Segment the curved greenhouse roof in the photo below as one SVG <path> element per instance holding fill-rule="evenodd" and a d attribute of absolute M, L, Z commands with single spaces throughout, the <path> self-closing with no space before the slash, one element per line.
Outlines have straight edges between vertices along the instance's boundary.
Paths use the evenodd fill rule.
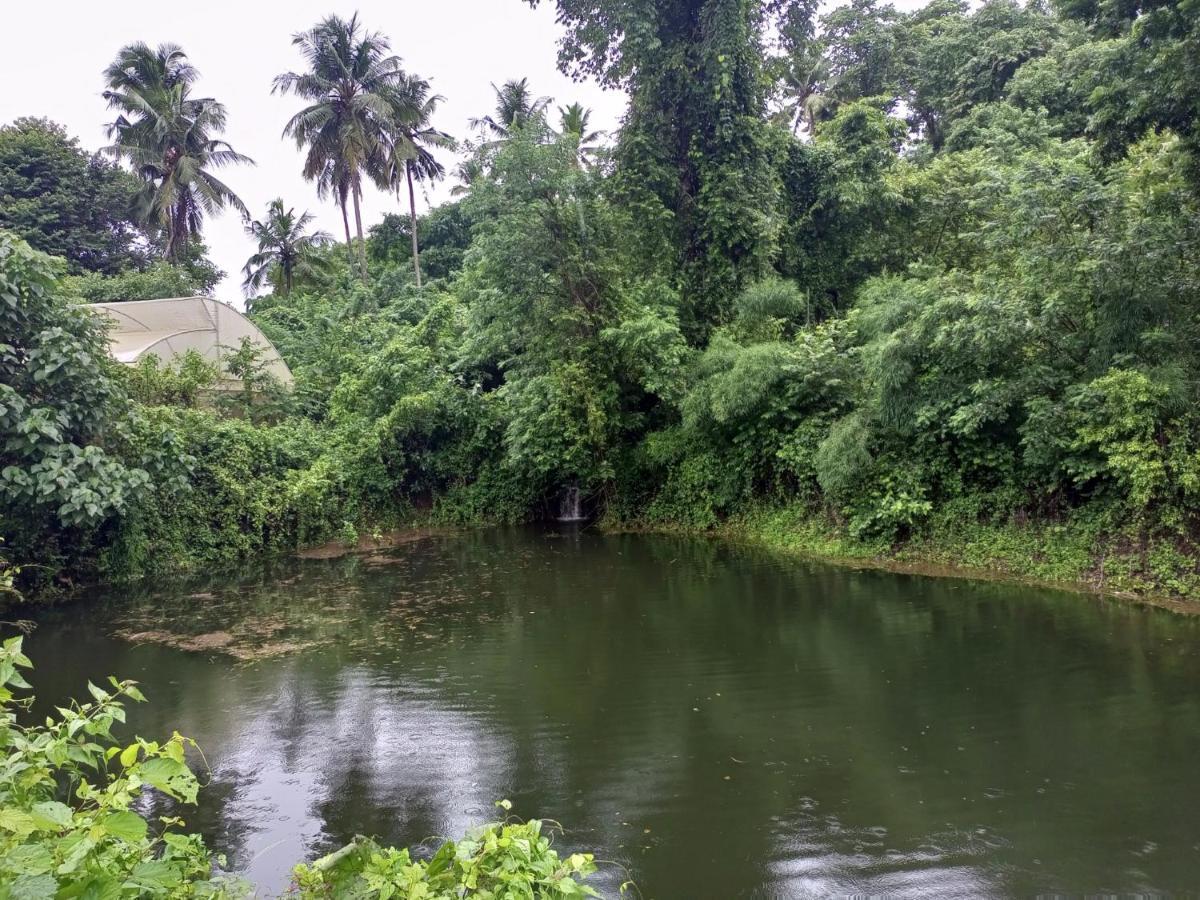
<path fill-rule="evenodd" d="M 273 345 L 249 319 L 228 305 L 207 297 L 188 297 L 164 299 L 90 304 L 91 308 L 102 309 L 115 324 L 109 333 L 110 353 L 117 361 L 132 365 L 148 354 L 157 356 L 165 363 L 193 349 L 213 364 L 222 365 L 223 355 L 239 347 L 243 338 L 262 348 L 265 371 L 286 385 L 292 385 L 292 373 Z"/>

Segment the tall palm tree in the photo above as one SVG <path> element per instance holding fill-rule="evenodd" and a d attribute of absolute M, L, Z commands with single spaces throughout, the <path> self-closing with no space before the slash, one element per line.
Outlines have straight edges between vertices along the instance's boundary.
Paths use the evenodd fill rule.
<path fill-rule="evenodd" d="M 492 88 L 495 94 L 496 100 L 494 115 L 488 115 L 470 120 L 471 127 L 490 135 L 501 141 L 508 138 L 513 131 L 543 118 L 550 101 L 549 97 L 533 97 L 526 77 L 518 80 L 508 80 L 498 87 L 493 83 Z"/>
<path fill-rule="evenodd" d="M 406 183 L 408 192 L 413 258 L 416 286 L 421 288 L 421 275 L 419 257 L 418 225 L 415 201 L 414 181 L 439 180 L 445 175 L 445 168 L 433 154 L 433 148 L 452 148 L 455 142 L 449 135 L 434 128 L 430 122 L 443 97 L 432 95 L 429 82 L 411 75 L 405 79 L 403 87 L 392 96 L 391 123 L 388 131 L 387 178 L 398 193 Z"/>
<path fill-rule="evenodd" d="M 466 155 L 455 167 L 453 174 L 461 183 L 453 187 L 450 192 L 452 196 L 461 196 L 469 193 L 470 187 L 485 176 L 485 166 L 480 154 L 480 148 L 470 141 L 464 141 L 463 146 Z"/>
<path fill-rule="evenodd" d="M 581 165 L 587 164 L 595 154 L 598 148 L 595 142 L 602 138 L 603 132 L 596 130 L 590 130 L 589 122 L 592 111 L 579 103 L 573 103 L 566 107 L 559 107 L 560 123 L 560 133 L 564 136 L 571 136 L 577 144 L 577 162 Z"/>
<path fill-rule="evenodd" d="M 794 134 L 799 134 L 802 130 L 811 137 L 814 133 L 818 122 L 828 117 L 835 103 L 828 92 L 831 71 L 829 60 L 820 44 L 811 42 L 789 60 L 781 85 L 783 107 L 781 111 Z"/>
<path fill-rule="evenodd" d="M 224 129 L 228 117 L 224 106 L 212 98 L 192 98 L 191 91 L 199 74 L 178 45 L 164 43 L 155 48 L 141 42 L 123 47 L 104 73 L 107 88 L 103 94 L 110 108 L 120 111 L 117 119 L 106 127 L 113 144 L 105 151 L 128 162 L 144 185 L 134 200 L 138 214 L 147 225 L 161 229 L 166 238 L 166 255 L 175 261 L 183 257 L 191 241 L 201 233 L 204 218 L 230 206 L 245 215 L 247 209 L 231 188 L 214 175 L 211 169 L 237 163 L 253 163 L 216 136 Z"/>
<path fill-rule="evenodd" d="M 353 205 L 358 242 L 358 256 L 363 279 L 367 274 L 361 207 L 364 177 L 386 184 L 384 175 L 388 128 L 391 117 L 391 97 L 401 90 L 405 78 L 399 57 L 388 53 L 390 42 L 378 32 L 364 32 L 356 14 L 347 20 L 333 15 L 292 38 L 308 65 L 304 73 L 287 72 L 274 79 L 274 92 L 293 93 L 311 103 L 290 119 L 283 134 L 294 138 L 298 147 L 307 149 L 303 171 L 305 177 L 318 182 L 318 189 L 334 195 L 342 209 L 344 222 L 348 225 L 345 207 L 348 196 Z"/>
<path fill-rule="evenodd" d="M 285 208 L 283 199 L 274 199 L 268 206 L 266 218 L 262 220 L 248 221 L 245 226 L 246 233 L 257 241 L 258 249 L 248 260 L 243 270 L 245 276 L 243 285 L 246 295 L 251 296 L 258 291 L 269 277 L 278 275 L 285 297 L 291 294 L 295 277 L 314 274 L 327 268 L 327 262 L 316 252 L 322 247 L 332 242 L 332 237 L 324 231 L 307 232 L 314 218 L 307 210 L 298 216 L 293 208 Z"/>

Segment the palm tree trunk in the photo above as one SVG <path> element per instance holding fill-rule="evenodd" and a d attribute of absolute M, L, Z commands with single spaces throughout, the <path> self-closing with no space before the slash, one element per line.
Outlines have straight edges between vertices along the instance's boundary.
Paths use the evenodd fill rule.
<path fill-rule="evenodd" d="M 344 198 L 340 198 L 339 205 L 343 220 L 348 258 L 351 270 L 353 270 L 355 261 L 354 256 L 353 243 L 350 230 L 348 217 L 347 208 Z"/>
<path fill-rule="evenodd" d="M 186 241 L 186 211 L 181 202 L 176 204 L 169 212 L 167 234 L 167 258 L 173 263 L 178 263 L 183 257 L 183 251 Z"/>
<path fill-rule="evenodd" d="M 361 192 L 361 185 L 355 182 L 352 193 L 358 243 L 358 253 L 361 273 L 364 283 L 368 278 L 367 264 L 365 254 L 365 242 L 362 225 L 360 196 Z"/>
<path fill-rule="evenodd" d="M 405 165 L 409 197 L 413 262 L 414 266 L 416 287 L 420 289 L 422 285 L 420 265 L 419 260 L 418 223 L 415 205 L 415 198 L 411 162 L 406 161 Z"/>

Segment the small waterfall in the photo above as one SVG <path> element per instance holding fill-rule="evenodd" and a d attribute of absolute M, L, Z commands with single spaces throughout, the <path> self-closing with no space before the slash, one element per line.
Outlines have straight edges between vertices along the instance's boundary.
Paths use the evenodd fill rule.
<path fill-rule="evenodd" d="M 559 500 L 559 508 L 557 521 L 564 522 L 576 522 L 585 520 L 582 510 L 581 492 L 577 485 L 570 485 L 563 488 Z"/>

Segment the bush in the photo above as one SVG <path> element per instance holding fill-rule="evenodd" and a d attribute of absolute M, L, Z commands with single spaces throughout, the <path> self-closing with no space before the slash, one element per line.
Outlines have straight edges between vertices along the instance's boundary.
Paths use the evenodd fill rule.
<path fill-rule="evenodd" d="M 122 367 L 118 370 L 131 398 L 145 405 L 171 405 L 188 408 L 195 408 L 206 391 L 216 384 L 220 376 L 218 367 L 207 361 L 196 350 L 189 350 L 176 360 L 164 365 L 157 355 L 151 354 L 143 355 L 134 366 Z"/>
<path fill-rule="evenodd" d="M 98 528 L 136 502 L 151 485 L 147 471 L 122 459 L 118 449 L 129 423 L 128 402 L 108 357 L 103 324 L 99 318 L 71 305 L 58 291 L 56 263 L 9 234 L 0 233 L 0 518 L 13 555 L 22 562 L 48 559 L 62 553 L 79 557 Z"/>
<path fill-rule="evenodd" d="M 427 898 L 431 900 L 458 900 L 464 896 L 522 898 L 598 897 L 598 893 L 581 882 L 597 870 L 591 854 L 574 853 L 563 860 L 553 849 L 540 820 L 524 822 L 489 823 L 470 830 L 464 839 L 444 843 L 429 861 L 413 860 L 407 849 L 382 848 L 372 840 L 360 838 L 340 850 L 310 864 L 295 867 L 296 892 L 303 898 L 343 897 L 380 898 Z M 501 801 L 502 808 L 511 808 L 507 801 Z"/>
<path fill-rule="evenodd" d="M 356 518 L 340 485 L 339 472 L 319 463 L 327 441 L 315 424 L 302 420 L 289 420 L 273 425 L 256 425 L 242 419 L 226 419 L 209 410 L 164 406 L 142 408 L 130 435 L 128 453 L 140 459 L 154 472 L 155 488 L 116 521 L 96 550 L 100 575 L 127 578 L 233 564 L 257 554 L 287 550 L 303 542 L 323 539 L 338 529 L 345 518 Z"/>
<path fill-rule="evenodd" d="M 62 706 L 42 724 L 22 726 L 17 716 L 33 699 L 17 700 L 14 691 L 30 687 L 18 670 L 32 666 L 22 651 L 21 637 L 5 640 L 0 651 L 0 753 L 0 892 L 9 897 L 214 897 L 249 896 L 246 887 L 217 872 L 200 836 L 183 833 L 181 819 L 161 816 L 152 823 L 138 811 L 138 802 L 146 791 L 159 792 L 181 803 L 195 803 L 200 784 L 185 762 L 185 751 L 191 742 L 176 733 L 164 743 L 138 738 L 127 744 L 114 737 L 112 728 L 125 720 L 124 702 L 145 700 L 135 682 L 111 680 L 105 689 L 89 683 L 92 701 Z"/>

